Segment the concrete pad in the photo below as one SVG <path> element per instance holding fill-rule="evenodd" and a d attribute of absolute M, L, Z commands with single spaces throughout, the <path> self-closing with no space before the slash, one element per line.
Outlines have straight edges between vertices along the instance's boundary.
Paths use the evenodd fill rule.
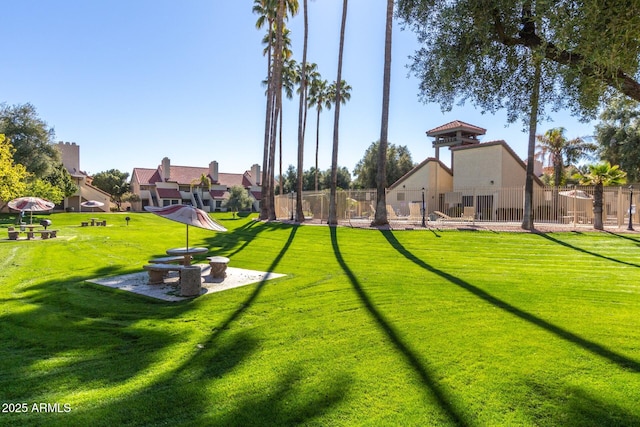
<path fill-rule="evenodd" d="M 167 301 L 181 301 L 190 298 L 181 296 L 178 287 L 180 275 L 176 272 L 171 272 L 165 279 L 163 284 L 153 285 L 148 284 L 148 272 L 142 272 L 106 278 L 98 278 L 87 280 L 88 282 L 135 293 Z M 206 264 L 193 264 L 200 267 L 203 281 L 200 295 L 209 294 L 285 276 L 284 274 L 251 270 L 232 267 L 228 267 L 226 271 L 227 275 L 224 279 L 210 279 L 210 266 Z"/>

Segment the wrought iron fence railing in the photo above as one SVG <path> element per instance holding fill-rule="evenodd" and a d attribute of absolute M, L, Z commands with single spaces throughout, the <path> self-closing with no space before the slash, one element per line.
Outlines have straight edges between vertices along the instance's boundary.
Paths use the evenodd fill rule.
<path fill-rule="evenodd" d="M 414 224 L 421 224 L 423 217 L 428 221 L 521 222 L 523 218 L 524 192 L 523 187 L 490 187 L 457 188 L 446 192 L 428 188 L 396 188 L 386 193 L 387 214 L 390 221 L 403 221 Z M 539 187 L 534 189 L 533 206 L 534 221 L 540 223 L 575 224 L 592 224 L 594 219 L 593 206 L 595 187 L 572 186 L 570 187 Z M 338 190 L 336 199 L 337 215 L 339 221 L 370 221 L 374 218 L 377 202 L 377 196 L 375 188 L 365 190 Z M 639 222 L 638 214 L 635 209 L 635 205 L 630 198 L 632 192 L 626 187 L 604 187 L 603 192 L 603 220 L 605 224 L 621 226 L 628 223 L 630 206 L 633 223 Z M 329 190 L 317 192 L 303 192 L 302 202 L 305 218 L 324 222 L 328 220 L 329 206 Z M 295 194 L 284 194 L 275 198 L 277 219 L 295 219 Z"/>

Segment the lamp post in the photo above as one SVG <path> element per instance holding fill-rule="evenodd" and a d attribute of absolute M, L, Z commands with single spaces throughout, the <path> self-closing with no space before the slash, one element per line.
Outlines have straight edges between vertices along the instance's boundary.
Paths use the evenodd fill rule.
<path fill-rule="evenodd" d="M 422 222 L 421 226 L 424 227 L 426 227 L 425 216 L 426 212 L 425 201 L 425 189 L 423 186 L 422 191 Z"/>
<path fill-rule="evenodd" d="M 290 204 L 291 210 L 290 208 L 291 215 L 290 220 L 292 221 L 294 220 L 293 205 L 294 192 L 292 190 L 290 193 L 290 197 L 291 201 Z"/>
<path fill-rule="evenodd" d="M 633 185 L 629 186 L 630 193 L 629 212 L 629 221 L 627 230 L 630 231 L 634 231 L 634 229 L 632 223 L 632 207 L 633 189 Z"/>

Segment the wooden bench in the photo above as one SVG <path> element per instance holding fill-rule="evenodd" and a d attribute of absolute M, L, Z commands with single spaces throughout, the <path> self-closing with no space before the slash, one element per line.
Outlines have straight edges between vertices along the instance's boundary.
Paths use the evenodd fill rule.
<path fill-rule="evenodd" d="M 149 284 L 160 284 L 164 282 L 165 273 L 168 273 L 170 271 L 176 271 L 181 272 L 185 267 L 181 265 L 160 264 L 155 263 L 143 265 L 143 268 L 149 272 Z"/>
<path fill-rule="evenodd" d="M 87 221 L 83 221 L 82 223 L 81 221 L 81 226 L 83 227 L 87 227 L 89 224 L 89 222 Z"/>
<path fill-rule="evenodd" d="M 213 279 L 225 279 L 226 275 L 227 264 L 230 262 L 229 258 L 220 256 L 216 256 L 212 257 L 208 257 L 207 259 L 209 262 L 211 268 L 210 273 L 210 277 Z"/>

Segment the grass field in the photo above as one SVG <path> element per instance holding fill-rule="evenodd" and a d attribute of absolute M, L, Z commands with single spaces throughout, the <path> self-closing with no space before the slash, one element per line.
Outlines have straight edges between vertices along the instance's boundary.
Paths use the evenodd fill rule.
<path fill-rule="evenodd" d="M 0 241 L 0 425 L 112 426 L 117 425 L 248 425 L 555 426 L 640 426 L 640 236 L 609 233 L 561 233 L 539 234 L 425 230 L 386 231 L 263 223 L 224 214 L 214 216 L 230 230 L 220 234 L 190 227 L 190 244 L 210 247 L 210 254 L 230 256 L 231 266 L 287 274 L 282 278 L 176 303 L 168 303 L 87 283 L 86 279 L 137 272 L 151 256 L 164 256 L 166 248 L 184 246 L 185 226 L 152 215 L 131 213 L 128 227 L 122 214 L 72 214 L 50 215 L 60 238 L 41 241 Z M 79 227 L 80 221 L 95 215 L 107 219 L 109 227 Z M 5 239 L 9 216 L 0 225 Z"/>

